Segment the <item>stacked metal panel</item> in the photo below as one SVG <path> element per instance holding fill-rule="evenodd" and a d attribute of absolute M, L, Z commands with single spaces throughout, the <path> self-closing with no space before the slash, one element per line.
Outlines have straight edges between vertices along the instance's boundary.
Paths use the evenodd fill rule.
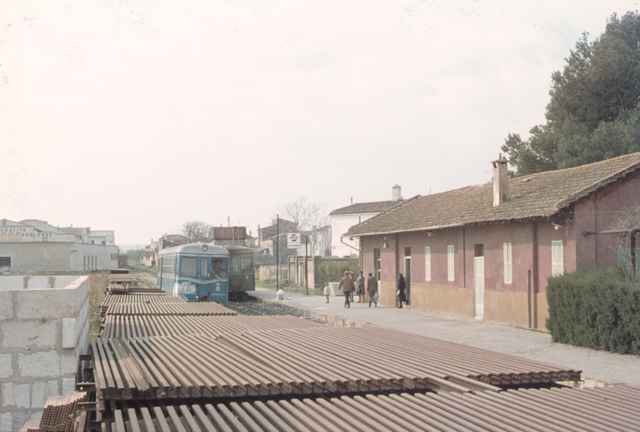
<path fill-rule="evenodd" d="M 114 294 L 108 293 L 105 297 L 101 305 L 101 306 L 106 307 L 116 304 L 145 304 L 168 303 L 183 303 L 187 302 L 182 297 L 170 296 L 162 292 L 158 293 L 149 293 L 127 294 Z"/>
<path fill-rule="evenodd" d="M 102 334 L 102 338 L 115 338 L 124 339 L 155 336 L 175 336 L 193 334 L 200 334 L 221 336 L 225 334 L 242 332 L 247 330 L 266 329 L 284 329 L 318 327 L 323 325 L 313 321 L 292 316 L 285 315 L 281 316 L 249 316 L 241 315 L 233 316 L 171 315 L 107 315 L 105 319 Z"/>
<path fill-rule="evenodd" d="M 340 432 L 361 432 L 386 431 L 395 432 L 434 431 L 464 431 L 487 432 L 502 431 L 577 432 L 640 431 L 640 389 L 619 385 L 604 388 L 579 390 L 573 389 L 514 390 L 502 392 L 398 394 L 271 401 L 233 402 L 219 404 L 152 406 L 117 410 L 107 430 L 111 432 L 156 431 L 212 432 L 219 431 L 249 432 L 276 431 L 317 432 L 327 431 Z"/>
<path fill-rule="evenodd" d="M 211 302 L 194 303 L 186 302 L 179 302 L 175 303 L 125 303 L 113 304 L 107 308 L 106 315 L 153 315 L 157 316 L 164 315 L 236 315 L 236 312 L 223 306 L 219 303 Z"/>
<path fill-rule="evenodd" d="M 129 340 L 98 340 L 93 346 L 95 367 L 94 374 L 98 398 L 105 400 L 122 400 L 181 399 L 205 398 L 222 400 L 239 397 L 317 395 L 327 394 L 381 391 L 423 390 L 442 388 L 453 391 L 467 391 L 469 387 L 464 387 L 422 370 L 400 366 L 396 367 L 374 365 L 373 362 L 354 362 L 339 370 L 328 366 L 334 355 L 330 353 L 318 356 L 291 348 L 282 351 L 278 348 L 257 348 L 249 352 L 229 340 L 229 336 L 218 338 L 207 336 L 182 336 L 133 339 Z"/>
<path fill-rule="evenodd" d="M 408 341 L 398 338 L 395 332 L 373 328 L 350 329 L 314 328 L 301 329 L 246 331 L 217 337 L 209 335 L 188 335 L 176 337 L 152 337 L 126 340 L 101 338 L 93 344 L 94 372 L 98 394 L 101 398 L 117 400 L 137 399 L 210 398 L 230 398 L 274 395 L 291 396 L 365 392 L 423 390 L 444 390 L 462 392 L 473 390 L 498 390 L 498 386 L 551 384 L 556 381 L 579 378 L 579 373 L 514 357 L 426 338 L 419 342 L 410 337 Z"/>

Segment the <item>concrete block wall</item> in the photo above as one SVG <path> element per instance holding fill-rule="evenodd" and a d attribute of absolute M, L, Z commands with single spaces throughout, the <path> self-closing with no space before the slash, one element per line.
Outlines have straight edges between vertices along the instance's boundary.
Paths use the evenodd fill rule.
<path fill-rule="evenodd" d="M 80 276 L 73 279 L 56 278 L 62 284 L 40 288 L 21 288 L 0 290 L 0 432 L 18 431 L 27 420 L 35 420 L 40 416 L 46 399 L 50 396 L 68 393 L 74 389 L 77 360 L 80 353 L 86 352 L 89 326 L 88 317 L 89 310 L 88 281 L 87 276 Z M 4 276 L 0 276 L 0 287 L 10 285 L 1 280 Z"/>

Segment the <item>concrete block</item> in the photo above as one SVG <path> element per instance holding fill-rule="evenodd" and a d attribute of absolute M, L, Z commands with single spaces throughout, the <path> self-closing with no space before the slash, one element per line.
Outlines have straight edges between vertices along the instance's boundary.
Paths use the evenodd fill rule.
<path fill-rule="evenodd" d="M 2 406 L 5 407 L 15 406 L 19 408 L 30 408 L 30 384 L 25 384 L 5 383 L 1 385 L 2 399 Z"/>
<path fill-rule="evenodd" d="M 7 321 L 0 324 L 0 327 L 4 336 L 2 346 L 5 348 L 31 348 L 35 347 L 42 348 L 48 347 L 55 348 L 56 342 L 57 324 L 56 320 L 42 320 L 16 321 Z"/>
<path fill-rule="evenodd" d="M 60 375 L 60 359 L 56 351 L 46 351 L 29 354 L 18 354 L 18 363 L 20 376 L 25 377 L 54 377 Z"/>
<path fill-rule="evenodd" d="M 75 391 L 75 378 L 63 378 L 62 383 L 62 395 L 66 395 L 74 391 Z"/>
<path fill-rule="evenodd" d="M 13 375 L 12 360 L 12 354 L 0 354 L 0 379 L 5 378 L 11 377 Z"/>
<path fill-rule="evenodd" d="M 30 384 L 14 384 L 13 389 L 14 393 L 15 403 L 18 408 L 30 408 Z"/>
<path fill-rule="evenodd" d="M 0 321 L 14 318 L 14 313 L 12 297 L 12 292 L 8 291 L 0 291 Z"/>
<path fill-rule="evenodd" d="M 47 397 L 47 381 L 40 381 L 32 384 L 31 387 L 31 408 L 43 408 Z"/>
<path fill-rule="evenodd" d="M 59 382 L 58 378 L 55 380 L 51 380 L 47 382 L 47 397 L 56 396 L 60 395 Z"/>
<path fill-rule="evenodd" d="M 38 411 L 40 412 L 33 413 L 23 425 L 21 429 L 20 428 L 20 432 L 26 432 L 30 430 L 39 430 L 39 427 L 42 416 L 42 411 Z"/>
<path fill-rule="evenodd" d="M 15 399 L 14 394 L 13 383 L 5 383 L 0 385 L 0 393 L 2 397 L 1 404 L 2 407 L 6 407 L 15 406 Z"/>
<path fill-rule="evenodd" d="M 66 349 L 71 348 L 75 348 L 77 340 L 78 330 L 76 327 L 78 322 L 76 318 L 62 318 L 62 348 Z"/>
<path fill-rule="evenodd" d="M 0 432 L 7 432 L 14 431 L 13 424 L 13 417 L 12 413 L 2 413 L 4 414 L 0 414 Z"/>
<path fill-rule="evenodd" d="M 36 319 L 43 318 L 47 319 L 67 317 L 76 317 L 79 313 L 84 300 L 86 297 L 86 285 L 83 285 L 84 288 L 70 289 L 57 289 L 26 291 L 15 291 L 14 294 L 16 298 L 16 316 L 20 319 Z"/>
<path fill-rule="evenodd" d="M 74 374 L 76 373 L 78 364 L 77 362 L 78 356 L 76 350 L 64 350 L 61 358 L 62 368 L 62 375 Z"/>
<path fill-rule="evenodd" d="M 13 427 L 12 431 L 14 432 L 18 431 L 23 432 L 22 429 L 29 419 L 32 414 L 28 411 L 13 411 Z"/>

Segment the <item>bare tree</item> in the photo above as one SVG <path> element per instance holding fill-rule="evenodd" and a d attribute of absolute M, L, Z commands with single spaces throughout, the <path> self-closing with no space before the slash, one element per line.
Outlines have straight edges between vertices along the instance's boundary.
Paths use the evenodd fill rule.
<path fill-rule="evenodd" d="M 188 238 L 190 242 L 199 242 L 208 241 L 210 237 L 210 233 L 211 227 L 207 224 L 203 222 L 199 221 L 191 221 L 184 223 L 182 231 L 184 236 Z"/>
<path fill-rule="evenodd" d="M 321 205 L 310 201 L 305 197 L 301 197 L 284 206 L 284 214 L 298 225 L 299 229 L 304 230 L 308 230 L 326 223 L 326 216 Z"/>

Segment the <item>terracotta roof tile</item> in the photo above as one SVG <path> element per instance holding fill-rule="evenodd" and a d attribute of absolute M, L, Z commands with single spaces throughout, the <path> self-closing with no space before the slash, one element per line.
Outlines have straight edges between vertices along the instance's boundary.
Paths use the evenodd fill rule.
<path fill-rule="evenodd" d="M 481 185 L 469 186 L 440 193 L 415 198 L 352 227 L 349 231 L 350 235 L 357 236 L 457 226 L 474 223 L 494 222 L 551 216 L 581 198 L 640 167 L 640 152 L 581 166 L 539 173 L 510 179 L 510 198 L 499 206 L 493 207 L 492 182 Z"/>

